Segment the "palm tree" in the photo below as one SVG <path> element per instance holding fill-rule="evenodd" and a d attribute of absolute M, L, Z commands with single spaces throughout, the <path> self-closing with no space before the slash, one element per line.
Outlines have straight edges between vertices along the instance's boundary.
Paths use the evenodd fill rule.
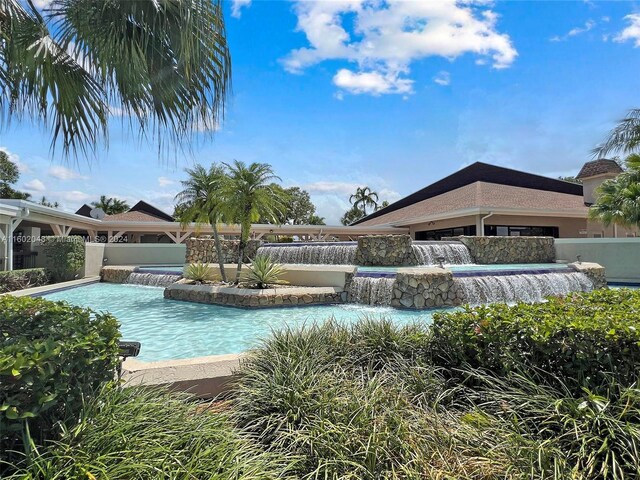
<path fill-rule="evenodd" d="M 180 145 L 187 145 L 190 135 L 203 129 L 213 131 L 219 120 L 230 84 L 230 60 L 220 0 L 52 0 L 44 11 L 37 8 L 32 0 L 1 0 L 0 6 L 0 110 L 9 117 L 22 118 L 25 114 L 39 119 L 52 130 L 52 147 L 61 142 L 64 154 L 92 151 L 101 140 L 105 140 L 109 119 L 118 115 L 145 139 L 149 135 L 161 144 L 164 137 Z"/>
<path fill-rule="evenodd" d="M 595 157 L 602 158 L 612 152 L 619 152 L 625 154 L 633 153 L 640 149 L 640 109 L 632 109 L 623 120 L 621 120 L 615 128 L 610 132 L 608 137 L 603 144 L 597 147 L 593 152 Z"/>
<path fill-rule="evenodd" d="M 595 204 L 590 207 L 589 214 L 591 219 L 602 221 L 606 227 L 613 223 L 624 226 L 640 227 L 640 154 L 632 154 L 624 161 L 628 170 L 619 174 L 616 178 L 604 181 L 597 189 L 598 197 Z"/>
<path fill-rule="evenodd" d="M 280 179 L 274 173 L 272 167 L 265 163 L 253 163 L 248 166 L 244 163 L 236 160 L 232 165 L 225 164 L 229 171 L 229 180 L 223 188 L 223 195 L 226 211 L 230 220 L 239 224 L 241 228 L 238 260 L 235 283 L 239 283 L 246 244 L 249 238 L 252 223 L 262 218 L 272 223 L 277 223 L 286 210 L 286 200 L 281 190 L 275 188 L 271 182 Z"/>
<path fill-rule="evenodd" d="M 47 196 L 42 196 L 41 200 L 40 198 L 39 204 L 48 207 L 55 208 L 59 208 L 60 205 L 59 204 L 57 201 L 51 202 L 45 197 Z"/>
<path fill-rule="evenodd" d="M 112 215 L 122 213 L 127 211 L 131 208 L 126 201 L 117 198 L 101 195 L 99 201 L 93 202 L 90 204 L 95 208 L 99 208 L 103 210 L 107 215 Z"/>
<path fill-rule="evenodd" d="M 356 193 L 350 196 L 349 200 L 352 205 L 357 208 L 361 208 L 365 216 L 367 215 L 366 210 L 367 206 L 370 206 L 375 209 L 377 206 L 378 198 L 378 194 L 370 189 L 367 185 L 364 187 L 359 187 L 356 189 Z"/>
<path fill-rule="evenodd" d="M 208 169 L 198 164 L 192 169 L 185 169 L 189 179 L 181 181 L 183 190 L 176 195 L 178 218 L 183 227 L 190 222 L 201 224 L 206 223 L 210 225 L 212 229 L 221 277 L 223 281 L 227 281 L 221 244 L 217 226 L 223 219 L 222 189 L 227 177 L 224 166 L 213 163 Z"/>

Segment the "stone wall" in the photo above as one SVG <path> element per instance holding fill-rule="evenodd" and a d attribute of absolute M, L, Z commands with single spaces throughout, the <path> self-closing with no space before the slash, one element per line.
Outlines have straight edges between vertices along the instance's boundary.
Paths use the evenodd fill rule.
<path fill-rule="evenodd" d="M 214 239 L 208 235 L 203 237 L 192 237 L 186 240 L 186 263 L 217 263 L 218 261 Z M 238 259 L 238 254 L 239 240 L 221 240 L 221 244 L 224 263 L 237 263 Z M 248 262 L 255 257 L 258 247 L 263 243 L 258 240 L 249 240 L 245 249 L 244 262 Z"/>
<path fill-rule="evenodd" d="M 605 272 L 605 268 L 597 263 L 590 263 L 586 262 L 578 263 L 577 262 L 569 265 L 570 267 L 579 272 L 583 273 L 592 281 L 594 289 L 608 288 L 607 283 Z"/>
<path fill-rule="evenodd" d="M 355 260 L 356 265 L 369 266 L 402 266 L 415 265 L 418 263 L 412 248 L 412 240 L 410 235 L 372 235 L 372 236 L 359 237 Z"/>
<path fill-rule="evenodd" d="M 262 290 L 206 285 L 194 285 L 178 282 L 164 289 L 164 297 L 173 300 L 251 308 L 282 306 L 311 305 L 342 303 L 346 301 L 346 293 L 342 288 L 328 287 L 288 287 Z"/>
<path fill-rule="evenodd" d="M 127 280 L 130 274 L 134 272 L 135 267 L 131 266 L 106 266 L 101 269 L 100 273 L 101 281 L 108 283 L 126 283 Z"/>
<path fill-rule="evenodd" d="M 525 263 L 551 263 L 556 261 L 553 237 L 517 237 L 495 236 L 480 237 L 472 236 L 462 236 L 448 239 L 461 241 L 469 250 L 476 264 L 502 264 Z"/>
<path fill-rule="evenodd" d="M 394 284 L 391 303 L 391 307 L 418 309 L 460 305 L 464 302 L 462 295 L 455 282 L 451 270 L 436 268 L 426 268 L 414 269 L 408 268 L 399 270 Z"/>

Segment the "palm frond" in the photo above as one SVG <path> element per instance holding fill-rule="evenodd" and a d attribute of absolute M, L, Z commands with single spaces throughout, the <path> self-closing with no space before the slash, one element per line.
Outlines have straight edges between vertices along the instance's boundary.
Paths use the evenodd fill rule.
<path fill-rule="evenodd" d="M 592 151 L 594 157 L 601 158 L 612 152 L 618 152 L 626 154 L 636 151 L 640 146 L 640 109 L 632 109 L 625 118 L 621 120 L 618 124 L 609 134 L 605 142 Z"/>

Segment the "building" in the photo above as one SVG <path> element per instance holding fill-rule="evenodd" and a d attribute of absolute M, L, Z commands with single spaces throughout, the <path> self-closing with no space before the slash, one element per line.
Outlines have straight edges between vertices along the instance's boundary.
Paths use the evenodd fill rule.
<path fill-rule="evenodd" d="M 616 161 L 601 159 L 586 163 L 577 178 L 583 181 L 582 185 L 502 167 L 477 162 L 454 173 L 354 223 L 358 226 L 385 226 L 408 228 L 413 238 L 417 240 L 433 240 L 456 235 L 519 236 L 552 236 L 558 238 L 635 236 L 635 232 L 613 227 L 606 228 L 597 222 L 588 221 L 588 208 L 595 201 L 596 189 L 604 180 L 614 177 L 622 171 Z"/>
<path fill-rule="evenodd" d="M 182 225 L 164 212 L 145 202 L 141 201 L 124 213 L 95 218 L 91 214 L 93 208 L 85 204 L 73 214 L 59 209 L 45 206 L 27 200 L 0 199 L 0 270 L 9 270 L 42 266 L 44 262 L 39 250 L 39 239 L 43 236 L 81 236 L 91 242 L 122 243 L 184 243 L 186 239 L 195 234 L 211 234 L 210 226 L 192 224 Z M 357 227 L 310 225 L 277 225 L 253 224 L 251 230 L 252 238 L 259 239 L 274 235 L 295 236 L 304 240 L 326 240 L 330 239 L 353 240 L 363 235 L 407 233 L 409 229 L 381 226 Z M 219 233 L 227 238 L 236 238 L 240 232 L 239 225 L 218 225 Z"/>

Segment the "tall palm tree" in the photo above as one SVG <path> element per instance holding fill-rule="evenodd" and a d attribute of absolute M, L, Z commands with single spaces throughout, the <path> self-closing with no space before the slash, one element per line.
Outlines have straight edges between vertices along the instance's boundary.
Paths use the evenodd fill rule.
<path fill-rule="evenodd" d="M 101 195 L 99 200 L 90 204 L 95 208 L 99 208 L 103 210 L 107 215 L 112 215 L 128 211 L 130 207 L 126 201 L 117 198 Z"/>
<path fill-rule="evenodd" d="M 370 189 L 367 185 L 364 187 L 359 187 L 356 189 L 356 193 L 350 196 L 349 200 L 352 205 L 357 208 L 361 208 L 365 216 L 367 215 L 366 211 L 367 205 L 375 209 L 378 204 L 378 194 Z"/>
<path fill-rule="evenodd" d="M 608 153 L 617 152 L 627 154 L 640 151 L 640 109 L 632 109 L 623 120 L 621 120 L 618 124 L 610 133 L 604 143 L 599 146 L 593 151 L 594 155 L 600 158 L 605 157 Z"/>
<path fill-rule="evenodd" d="M 181 145 L 186 145 L 191 134 L 203 130 L 213 131 L 219 120 L 230 84 L 230 58 L 220 0 L 51 0 L 46 10 L 37 9 L 33 0 L 0 0 L 0 111 L 8 117 L 20 118 L 27 115 L 42 121 L 52 132 L 52 147 L 61 142 L 64 154 L 92 151 L 101 140 L 105 140 L 109 118 L 119 116 L 144 138 L 150 136 L 162 144 L 162 137 Z"/>
<path fill-rule="evenodd" d="M 262 218 L 273 223 L 278 223 L 286 210 L 286 199 L 280 189 L 275 188 L 271 182 L 280 179 L 274 173 L 272 167 L 265 163 L 253 163 L 248 166 L 243 162 L 237 160 L 231 165 L 225 164 L 229 171 L 229 180 L 223 188 L 223 196 L 227 213 L 231 221 L 240 224 L 241 228 L 239 248 L 239 255 L 236 274 L 235 283 L 239 283 L 245 249 L 250 234 L 251 224 Z"/>
<path fill-rule="evenodd" d="M 223 219 L 223 213 L 222 188 L 227 179 L 225 167 L 214 163 L 207 169 L 198 163 L 193 169 L 184 169 L 188 176 L 187 180 L 181 181 L 183 190 L 177 194 L 175 198 L 178 203 L 179 220 L 182 226 L 192 222 L 199 224 L 209 224 L 212 229 L 221 277 L 223 281 L 227 282 L 221 243 L 217 226 Z"/>
<path fill-rule="evenodd" d="M 640 228 L 640 154 L 632 154 L 624 161 L 628 170 L 619 174 L 616 178 L 604 181 L 597 189 L 598 197 L 595 204 L 590 207 L 589 214 L 590 218 L 601 221 L 606 225 L 615 224 Z"/>

